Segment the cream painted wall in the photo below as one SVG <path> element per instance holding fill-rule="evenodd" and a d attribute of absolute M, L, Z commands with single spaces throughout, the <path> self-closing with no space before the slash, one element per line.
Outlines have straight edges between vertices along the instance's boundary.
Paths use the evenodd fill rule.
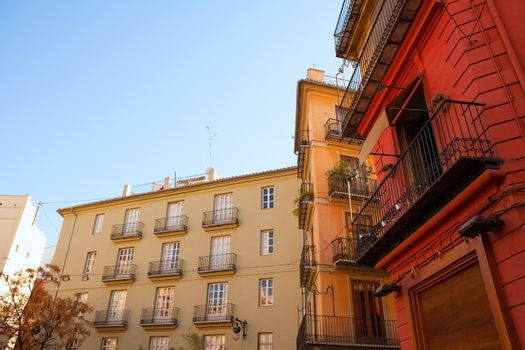
<path fill-rule="evenodd" d="M 130 310 L 128 330 L 121 332 L 101 332 L 96 329 L 80 349 L 99 349 L 101 337 L 119 337 L 119 349 L 138 349 L 140 344 L 147 350 L 150 336 L 170 336 L 170 346 L 178 347 L 183 345 L 180 335 L 192 327 L 192 314 L 194 305 L 206 305 L 207 285 L 214 282 L 229 282 L 228 301 L 236 305 L 236 316 L 248 321 L 248 336 L 242 341 L 233 341 L 231 327 L 210 327 L 197 329 L 200 334 L 226 334 L 226 349 L 256 349 L 258 332 L 273 332 L 274 349 L 294 349 L 298 326 L 298 308 L 300 304 L 299 272 L 300 235 L 297 229 L 297 219 L 292 214 L 299 184 L 295 168 L 181 188 L 76 207 L 62 210 L 64 221 L 53 262 L 62 267 L 65 274 L 70 274 L 70 281 L 60 283 L 59 295 L 72 296 L 80 292 L 88 292 L 88 302 L 97 310 L 107 309 L 110 292 L 114 290 L 127 290 L 126 309 Z M 175 286 L 175 306 L 180 308 L 178 329 L 174 330 L 144 330 L 139 324 L 141 309 L 153 307 L 156 287 Z M 237 272 L 232 275 L 203 277 L 196 272 L 199 256 L 209 255 L 211 237 L 231 234 L 231 251 L 237 254 Z M 162 242 L 180 241 L 180 256 L 184 261 L 184 275 L 181 280 L 163 281 L 152 281 L 147 278 L 148 262 L 160 260 Z M 207 232 L 201 227 L 202 213 L 213 209 L 214 194 L 233 192 L 233 206 L 239 208 L 239 227 Z M 135 247 L 133 263 L 138 265 L 136 282 L 127 284 L 107 286 L 100 280 L 104 265 L 114 265 L 118 249 L 125 247 Z M 171 237 L 158 237 L 153 234 L 154 220 L 165 216 L 167 202 L 184 200 L 184 214 L 189 216 L 188 233 Z M 138 241 L 117 243 L 110 239 L 111 226 L 123 223 L 125 210 L 131 208 L 140 208 L 140 221 L 144 223 L 143 238 Z M 259 278 L 273 278 L 275 286 L 275 306 L 259 307 Z M 273 229 L 275 238 L 275 255 L 260 256 L 260 230 Z M 275 207 L 271 209 L 261 209 L 261 187 L 275 186 Z M 88 281 L 81 281 L 86 255 L 90 251 L 97 251 L 94 269 Z M 102 234 L 92 234 L 95 214 L 105 214 Z"/>

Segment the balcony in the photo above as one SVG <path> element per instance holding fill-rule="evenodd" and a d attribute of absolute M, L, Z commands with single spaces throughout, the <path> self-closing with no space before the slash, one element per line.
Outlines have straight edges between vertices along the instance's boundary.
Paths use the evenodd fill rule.
<path fill-rule="evenodd" d="M 95 312 L 95 317 L 93 322 L 93 326 L 95 329 L 112 331 L 119 330 L 123 330 L 127 329 L 128 324 L 129 310 L 102 310 Z"/>
<path fill-rule="evenodd" d="M 325 130 L 325 141 L 335 141 L 359 146 L 363 144 L 363 139 L 358 138 L 354 138 L 343 136 L 343 121 L 333 118 L 327 120 L 324 126 Z"/>
<path fill-rule="evenodd" d="M 218 304 L 216 305 L 204 305 L 194 306 L 193 317 L 192 321 L 194 325 L 198 327 L 213 326 L 231 326 L 235 317 L 235 304 Z"/>
<path fill-rule="evenodd" d="M 185 215 L 180 215 L 180 216 L 161 218 L 155 220 L 154 234 L 157 236 L 166 236 L 178 234 L 182 234 L 187 233 L 187 227 L 188 217 Z"/>
<path fill-rule="evenodd" d="M 105 266 L 102 277 L 102 281 L 107 284 L 114 283 L 131 283 L 135 281 L 136 271 L 137 266 L 133 264 L 120 264 L 122 265 L 110 266 Z"/>
<path fill-rule="evenodd" d="M 377 181 L 368 177 L 354 176 L 350 182 L 350 192 L 348 189 L 347 174 L 335 173 L 328 177 L 328 184 L 329 190 L 328 194 L 331 199 L 338 198 L 348 199 L 350 194 L 352 200 L 366 201 L 374 193 L 377 188 Z"/>
<path fill-rule="evenodd" d="M 203 213 L 202 226 L 205 230 L 221 229 L 237 227 L 239 226 L 239 208 L 228 208 L 224 209 L 209 211 Z"/>
<path fill-rule="evenodd" d="M 307 152 L 310 145 L 309 130 L 300 130 L 297 136 L 298 138 L 296 151 L 297 149 L 298 163 L 298 178 L 302 178 L 304 174 L 304 169 L 306 157 Z"/>
<path fill-rule="evenodd" d="M 142 238 L 143 222 L 131 222 L 133 223 L 128 223 L 116 225 L 113 225 L 111 236 L 111 240 L 120 242 L 127 241 L 139 240 Z"/>
<path fill-rule="evenodd" d="M 224 254 L 220 254 L 207 256 L 203 256 L 199 257 L 198 266 L 198 273 L 202 275 L 206 275 L 231 274 L 235 273 L 236 269 L 236 253 L 226 253 Z"/>
<path fill-rule="evenodd" d="M 173 329 L 177 327 L 178 323 L 178 315 L 179 309 L 175 307 L 169 308 L 148 308 L 142 309 L 140 324 L 144 329 Z"/>
<path fill-rule="evenodd" d="M 483 124 L 483 104 L 447 100 L 432 115 L 390 170 L 372 196 L 363 205 L 352 223 L 354 235 L 359 238 L 356 244 L 356 256 L 360 264 L 373 265 L 432 216 L 485 170 L 491 168 L 497 168 L 501 162 L 494 156 L 491 145 L 486 136 Z"/>
<path fill-rule="evenodd" d="M 347 349 L 368 349 L 372 348 L 385 349 L 400 349 L 400 342 L 397 330 L 396 321 L 392 320 L 368 319 L 348 317 L 313 315 L 305 315 L 299 329 L 297 339 L 297 350 L 319 349 L 337 347 L 344 347 Z"/>
<path fill-rule="evenodd" d="M 148 278 L 153 280 L 180 279 L 183 275 L 183 265 L 184 261 L 179 258 L 177 259 L 171 259 L 151 262 L 149 263 Z"/>
<path fill-rule="evenodd" d="M 363 0 L 344 0 L 339 16 L 334 34 L 335 45 L 336 51 L 336 56 L 340 58 L 346 58 L 346 53 L 348 49 L 353 29 Z"/>
<path fill-rule="evenodd" d="M 422 0 L 386 0 L 378 3 L 379 7 L 376 18 L 372 24 L 362 47 L 358 56 L 353 64 L 354 70 L 348 86 L 341 102 L 342 106 L 348 108 L 348 112 L 344 119 L 343 132 L 344 137 L 359 137 L 357 128 L 389 67 L 393 60 L 417 12 Z M 342 32 L 336 34 L 336 50 L 341 54 L 346 51 L 350 44 L 350 39 L 354 32 L 353 24 L 359 11 L 361 0 L 349 1 L 344 2 L 340 17 Z M 355 37 L 363 37 L 356 33 Z M 363 16 L 371 16 L 369 13 Z"/>
<path fill-rule="evenodd" d="M 338 237 L 331 243 L 333 252 L 333 263 L 337 266 L 352 265 L 356 265 L 355 242 L 353 238 L 343 237 Z"/>
<path fill-rule="evenodd" d="M 302 182 L 298 202 L 298 209 L 299 229 L 304 229 L 306 225 L 308 211 L 309 205 L 313 203 L 314 197 L 313 184 L 308 182 Z"/>
<path fill-rule="evenodd" d="M 315 245 L 305 245 L 302 252 L 301 256 L 300 265 L 300 283 L 301 287 L 308 287 L 311 283 L 315 274 L 317 263 L 315 257 Z"/>

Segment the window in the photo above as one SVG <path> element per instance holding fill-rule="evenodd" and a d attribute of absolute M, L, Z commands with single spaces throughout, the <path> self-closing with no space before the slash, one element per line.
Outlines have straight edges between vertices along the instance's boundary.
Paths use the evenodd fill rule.
<path fill-rule="evenodd" d="M 274 253 L 274 234 L 273 230 L 263 230 L 265 231 L 261 231 L 261 255 L 273 255 Z"/>
<path fill-rule="evenodd" d="M 273 348 L 273 333 L 259 333 L 258 336 L 258 350 L 272 350 Z"/>
<path fill-rule="evenodd" d="M 164 243 L 162 246 L 160 269 L 161 272 L 168 272 L 177 270 L 179 263 L 179 258 L 180 242 L 170 242 L 168 243 Z"/>
<path fill-rule="evenodd" d="M 205 335 L 204 338 L 204 350 L 223 350 L 225 345 L 225 335 Z"/>
<path fill-rule="evenodd" d="M 121 321 L 124 319 L 125 311 L 124 309 L 125 307 L 127 292 L 125 289 L 120 291 L 112 291 L 111 293 L 107 316 L 107 321 Z"/>
<path fill-rule="evenodd" d="M 183 223 L 182 218 L 184 207 L 184 202 L 180 201 L 176 202 L 168 203 L 167 209 L 166 220 L 166 228 L 176 228 L 182 225 Z"/>
<path fill-rule="evenodd" d="M 118 348 L 118 338 L 102 338 L 101 349 L 102 350 L 117 350 Z"/>
<path fill-rule="evenodd" d="M 88 293 L 79 293 L 77 294 L 76 295 L 76 301 L 78 302 L 87 303 L 88 297 Z M 78 317 L 83 317 L 84 315 L 84 313 L 80 311 L 77 314 Z"/>
<path fill-rule="evenodd" d="M 92 234 L 98 234 L 102 232 L 103 223 L 104 219 L 104 214 L 97 214 L 95 217 L 94 225 Z"/>
<path fill-rule="evenodd" d="M 270 306 L 274 304 L 274 298 L 273 300 L 274 292 L 274 283 L 273 279 L 261 279 L 260 282 L 260 295 L 259 306 Z"/>
<path fill-rule="evenodd" d="M 168 350 L 169 341 L 169 337 L 165 336 L 153 336 L 155 337 L 150 337 L 150 341 L 149 350 Z"/>
<path fill-rule="evenodd" d="M 126 210 L 125 215 L 123 230 L 123 233 L 126 233 L 131 234 L 136 232 L 138 227 L 139 217 L 140 213 L 140 209 L 138 208 L 134 208 L 136 209 L 130 209 Z"/>
<path fill-rule="evenodd" d="M 273 186 L 271 187 L 266 187 L 262 188 L 262 207 L 263 209 L 274 208 L 274 188 Z"/>
<path fill-rule="evenodd" d="M 85 274 L 90 273 L 93 271 L 93 268 L 95 260 L 96 255 L 96 251 L 92 251 L 87 253 L 84 269 L 84 272 Z"/>
<path fill-rule="evenodd" d="M 226 283 L 210 283 L 208 286 L 208 292 L 206 312 L 206 318 L 209 320 L 218 319 L 222 319 L 227 316 L 228 284 Z"/>
<path fill-rule="evenodd" d="M 73 340 L 69 340 L 66 344 L 65 350 L 74 350 L 78 349 L 79 344 L 78 343 L 78 339 L 71 339 Z"/>
<path fill-rule="evenodd" d="M 226 194 L 216 195 L 214 199 L 214 224 L 222 224 L 230 222 L 232 220 L 233 212 L 232 207 L 233 209 L 233 194 L 230 193 Z"/>
<path fill-rule="evenodd" d="M 159 320 L 172 319 L 174 316 L 174 297 L 175 287 L 160 287 L 157 288 L 155 304 L 154 313 L 154 320 Z"/>
<path fill-rule="evenodd" d="M 130 274 L 134 252 L 134 248 L 132 247 L 130 248 L 123 248 L 119 249 L 117 259 L 115 271 L 115 275 L 126 275 Z"/>
<path fill-rule="evenodd" d="M 220 236 L 211 238 L 210 261 L 210 269 L 215 270 L 219 269 L 228 268 L 230 264 L 230 236 Z"/>

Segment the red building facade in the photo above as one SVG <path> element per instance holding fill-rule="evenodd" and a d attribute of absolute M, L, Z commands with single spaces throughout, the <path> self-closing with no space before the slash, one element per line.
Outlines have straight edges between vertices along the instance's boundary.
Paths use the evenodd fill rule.
<path fill-rule="evenodd" d="M 364 139 L 360 159 L 374 154 L 379 188 L 361 208 L 352 223 L 358 263 L 389 271 L 392 283 L 383 285 L 377 296 L 394 292 L 401 349 L 513 349 L 525 347 L 525 21 L 525 2 L 497 0 L 422 1 L 416 0 L 354 0 L 344 2 L 336 31 L 336 51 L 338 56 L 353 62 L 355 69 L 341 105 L 346 111 L 340 114 L 345 136 Z"/>

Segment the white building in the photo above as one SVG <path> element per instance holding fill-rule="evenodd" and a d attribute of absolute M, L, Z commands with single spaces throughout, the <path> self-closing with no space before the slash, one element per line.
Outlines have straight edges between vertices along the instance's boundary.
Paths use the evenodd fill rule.
<path fill-rule="evenodd" d="M 42 231 L 38 228 L 34 222 L 36 211 L 35 206 L 32 204 L 30 195 L 0 195 L 0 272 L 8 275 L 20 270 L 28 268 L 38 268 L 41 263 L 46 243 L 46 239 Z M 0 284 L 0 293 L 5 292 L 5 286 Z"/>

